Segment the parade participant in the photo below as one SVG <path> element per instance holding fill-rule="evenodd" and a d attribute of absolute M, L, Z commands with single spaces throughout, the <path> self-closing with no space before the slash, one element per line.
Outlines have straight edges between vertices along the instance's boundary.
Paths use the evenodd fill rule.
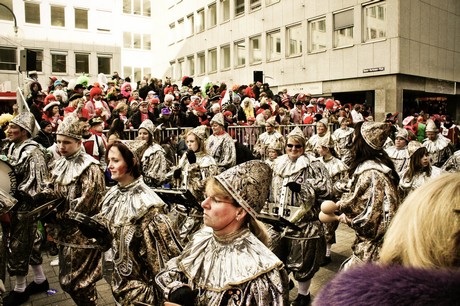
<path fill-rule="evenodd" d="M 339 158 L 348 165 L 352 158 L 351 155 L 351 146 L 353 138 L 354 132 L 354 128 L 349 127 L 350 120 L 345 117 L 339 117 L 338 122 L 341 127 L 333 132 L 333 136 L 335 140 L 336 145 L 334 146 Z"/>
<path fill-rule="evenodd" d="M 294 278 L 298 283 L 298 295 L 293 305 L 306 305 L 311 300 L 309 289 L 312 278 L 319 268 L 325 253 L 325 242 L 323 226 L 318 219 L 318 214 L 320 206 L 319 201 L 330 196 L 332 188 L 330 179 L 326 169 L 318 160 L 304 154 L 306 140 L 300 128 L 296 126 L 287 137 L 286 153 L 276 159 L 273 169 L 273 174 L 268 207 L 264 209 L 270 214 L 282 217 L 299 227 L 302 231 L 297 231 L 289 228 L 282 234 L 271 230 L 272 243 L 270 247 L 279 258 L 285 263 L 287 270 L 293 272 Z"/>
<path fill-rule="evenodd" d="M 166 205 L 156 193 L 146 185 L 142 177 L 139 160 L 146 145 L 145 141 L 136 140 L 132 141 L 116 141 L 108 146 L 107 156 L 108 164 L 112 179 L 119 183 L 110 189 L 103 199 L 101 212 L 94 218 L 106 226 L 113 237 L 111 250 L 104 257 L 105 267 L 113 261 L 113 271 L 103 271 L 111 280 L 110 285 L 115 299 L 119 305 L 162 305 L 163 298 L 161 290 L 152 282 L 159 271 L 164 268 L 167 261 L 180 254 L 182 248 L 171 226 L 171 222 L 165 214 Z"/>
<path fill-rule="evenodd" d="M 344 162 L 337 158 L 334 148 L 334 141 L 330 135 L 322 138 L 318 142 L 316 150 L 321 157 L 318 158 L 328 171 L 332 185 L 339 181 L 344 181 L 348 179 L 348 166 Z M 337 220 L 336 222 L 326 223 L 325 225 L 326 251 L 324 260 L 321 265 L 324 266 L 328 264 L 332 261 L 331 256 L 331 250 L 332 244 L 336 243 L 335 231 L 336 231 L 339 224 Z M 335 188 L 330 199 L 336 200 L 340 198 L 341 194 Z"/>
<path fill-rule="evenodd" d="M 316 134 L 309 138 L 306 144 L 305 151 L 306 153 L 310 153 L 313 155 L 318 156 L 318 152 L 316 151 L 317 145 L 320 140 L 325 137 L 328 138 L 330 137 L 330 133 L 328 133 L 328 120 L 327 118 L 323 118 L 317 122 L 316 125 Z"/>
<path fill-rule="evenodd" d="M 176 186 L 184 190 L 189 190 L 199 204 L 204 200 L 204 190 L 208 179 L 218 174 L 218 169 L 214 158 L 207 154 L 205 146 L 206 130 L 206 126 L 199 126 L 188 132 L 186 136 L 186 142 L 188 150 L 179 161 L 178 166 L 173 168 L 171 175 L 178 183 Z M 188 242 L 192 234 L 196 232 L 202 225 L 203 217 L 201 212 L 194 208 L 188 211 L 182 206 L 176 206 L 176 211 L 181 217 L 178 216 L 177 226 L 180 232 L 180 238 L 184 245 Z"/>
<path fill-rule="evenodd" d="M 388 155 L 392 160 L 395 166 L 395 168 L 399 175 L 408 167 L 409 161 L 409 155 L 407 147 L 409 140 L 408 130 L 400 128 L 397 132 L 395 136 L 395 145 L 387 148 L 385 150 Z"/>
<path fill-rule="evenodd" d="M 355 137 L 353 143 L 352 153 L 355 157 L 350 166 L 349 173 L 351 179 L 349 183 L 349 192 L 344 193 L 340 200 L 336 204 L 342 214 L 340 217 L 340 221 L 349 225 L 356 232 L 356 238 L 352 246 L 353 254 L 342 265 L 343 269 L 347 269 L 352 266 L 360 263 L 378 260 L 381 246 L 383 242 L 383 237 L 390 222 L 394 216 L 399 204 L 397 189 L 399 177 L 391 160 L 382 148 L 390 132 L 389 126 L 385 123 L 373 122 L 357 122 L 355 130 Z"/>
<path fill-rule="evenodd" d="M 269 166 L 260 161 L 253 161 L 244 163 L 225 171 L 208 182 L 206 188 L 207 197 L 203 202 L 205 228 L 196 233 L 181 255 L 168 262 L 166 269 L 158 274 L 156 280 L 164 292 L 166 299 L 171 302 L 183 305 L 287 305 L 288 301 L 287 287 L 288 279 L 282 263 L 265 245 L 268 236 L 264 227 L 256 218 L 267 198 L 271 174 Z"/>
<path fill-rule="evenodd" d="M 16 282 L 13 289 L 3 300 L 3 306 L 17 306 L 27 301 L 30 295 L 45 292 L 49 289 L 49 284 L 42 268 L 42 259 L 39 247 L 41 240 L 36 238 L 37 228 L 37 222 L 33 222 L 31 218 L 27 217 L 27 213 L 35 208 L 34 203 L 28 199 L 40 192 L 48 174 L 48 169 L 43 151 L 39 148 L 39 144 L 30 138 L 36 133 L 35 119 L 31 112 L 22 112 L 10 122 L 7 134 L 10 144 L 7 154 L 7 161 L 13 167 L 17 182 L 17 190 L 28 195 L 28 197 L 17 196 L 18 203 L 10 210 L 10 227 L 7 269 L 10 276 L 16 276 Z M 30 264 L 34 274 L 34 280 L 26 287 L 27 276 Z"/>
<path fill-rule="evenodd" d="M 408 194 L 418 188 L 427 181 L 437 177 L 444 173 L 442 169 L 431 165 L 430 160 L 429 154 L 427 148 L 422 146 L 418 141 L 411 141 L 408 146 L 408 150 L 409 160 L 407 169 L 401 174 L 401 179 L 399 185 L 401 193 L 401 199 L 405 198 Z"/>
<path fill-rule="evenodd" d="M 428 119 L 426 125 L 425 132 L 426 138 L 423 142 L 423 146 L 427 148 L 428 152 L 429 152 L 432 165 L 437 167 L 441 167 L 454 152 L 454 148 L 450 140 L 443 136 L 444 135 L 439 135 L 439 128 L 433 120 Z"/>
<path fill-rule="evenodd" d="M 281 148 L 285 148 L 285 142 L 284 137 L 275 129 L 279 124 L 275 121 L 275 117 L 271 117 L 266 121 L 265 126 L 266 132 L 262 133 L 258 138 L 253 150 L 253 155 L 264 160 L 268 158 L 268 154 L 267 150 L 269 145 L 275 142 L 280 142 Z"/>
<path fill-rule="evenodd" d="M 106 136 L 102 137 L 102 131 L 104 123 L 102 117 L 94 117 L 89 120 L 89 124 L 85 118 L 79 118 L 80 122 L 82 141 L 85 152 L 100 162 L 102 169 L 105 169 L 106 165 L 105 161 L 106 143 L 105 137 Z"/>
<path fill-rule="evenodd" d="M 217 113 L 211 120 L 211 126 L 213 134 L 210 136 L 206 142 L 206 150 L 215 160 L 218 166 L 220 172 L 233 166 L 236 164 L 236 151 L 235 146 L 233 140 L 227 132 L 225 131 L 224 126 L 225 125 L 223 115 L 222 113 Z"/>
<path fill-rule="evenodd" d="M 386 234 L 380 255 L 379 265 L 369 264 L 361 266 L 339 274 L 330 282 L 323 287 L 314 302 L 316 306 L 340 305 L 457 305 L 460 298 L 460 263 L 459 259 L 460 249 L 460 205 L 460 176 L 456 174 L 448 174 L 426 183 L 415 192 L 408 196 L 397 212 Z"/>
<path fill-rule="evenodd" d="M 460 151 L 456 151 L 446 162 L 442 167 L 442 169 L 448 172 L 460 172 Z"/>
<path fill-rule="evenodd" d="M 267 150 L 267 158 L 263 161 L 266 163 L 273 169 L 275 161 L 279 156 L 283 155 L 283 150 L 285 146 L 284 144 L 277 140 L 275 140 L 268 145 Z"/>
<path fill-rule="evenodd" d="M 151 187 L 160 187 L 165 182 L 166 174 L 169 168 L 166 158 L 166 153 L 162 147 L 156 141 L 154 135 L 156 129 L 152 121 L 146 118 L 139 127 L 138 136 L 138 140 L 143 140 L 147 142 L 147 148 L 142 155 L 141 160 L 141 167 L 144 181 Z"/>
<path fill-rule="evenodd" d="M 82 147 L 82 139 L 79 120 L 75 113 L 67 116 L 57 129 L 57 146 L 61 157 L 52 164 L 50 187 L 42 192 L 48 197 L 62 197 L 66 200 L 59 208 L 57 214 L 57 221 L 54 225 L 54 231 L 50 231 L 59 248 L 59 281 L 62 289 L 69 294 L 75 303 L 80 306 L 97 305 L 97 297 L 96 282 L 102 277 L 100 261 L 101 254 L 97 247 L 80 232 L 75 224 L 67 220 L 67 212 L 75 212 L 84 214 L 88 216 L 92 216 L 100 212 L 102 197 L 105 191 L 104 175 L 97 160 L 85 153 Z"/>

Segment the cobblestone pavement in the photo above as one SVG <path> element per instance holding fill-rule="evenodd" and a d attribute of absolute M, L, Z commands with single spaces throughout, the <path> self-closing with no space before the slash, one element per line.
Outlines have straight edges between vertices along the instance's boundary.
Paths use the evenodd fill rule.
<path fill-rule="evenodd" d="M 347 257 L 351 255 L 351 245 L 354 239 L 354 235 L 352 230 L 346 226 L 341 224 L 336 232 L 337 242 L 332 248 L 332 262 L 328 265 L 320 269 L 312 280 L 311 291 L 313 298 L 318 293 L 322 286 L 328 282 L 337 272 L 341 264 Z M 58 267 L 49 265 L 54 258 L 45 253 L 43 255 L 44 262 L 42 266 L 50 284 L 50 288 L 58 290 L 54 295 L 48 295 L 44 293 L 31 296 L 27 303 L 21 305 L 26 306 L 71 306 L 75 305 L 70 296 L 62 291 L 59 284 L 58 275 Z M 109 285 L 103 279 L 97 283 L 97 288 L 99 296 L 99 306 L 115 305 Z M 290 293 L 290 298 L 294 299 L 298 293 L 295 287 Z M 7 291 L 9 291 L 12 281 L 7 277 L 6 283 Z M 32 270 L 29 274 L 28 284 L 32 281 Z"/>

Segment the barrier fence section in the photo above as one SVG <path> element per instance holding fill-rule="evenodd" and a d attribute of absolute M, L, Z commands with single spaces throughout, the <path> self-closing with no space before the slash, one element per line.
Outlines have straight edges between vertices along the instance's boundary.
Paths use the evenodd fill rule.
<path fill-rule="evenodd" d="M 257 141 L 259 135 L 265 132 L 265 126 L 228 126 L 227 131 L 231 137 L 240 143 L 248 147 L 252 150 Z M 179 139 L 187 134 L 187 132 L 193 128 L 187 127 L 177 127 L 173 128 L 161 128 L 156 130 L 156 140 L 162 143 L 167 139 L 175 136 Z M 303 124 L 301 125 L 280 125 L 275 129 L 285 137 L 297 126 L 302 130 L 307 139 L 316 133 L 316 124 Z M 125 139 L 132 140 L 136 139 L 138 134 L 138 129 L 126 129 L 124 132 Z M 329 131 L 332 133 L 336 128 L 333 124 L 329 124 Z M 104 130 L 105 134 L 107 135 L 108 130 Z M 208 136 L 210 133 L 210 128 L 208 128 Z"/>

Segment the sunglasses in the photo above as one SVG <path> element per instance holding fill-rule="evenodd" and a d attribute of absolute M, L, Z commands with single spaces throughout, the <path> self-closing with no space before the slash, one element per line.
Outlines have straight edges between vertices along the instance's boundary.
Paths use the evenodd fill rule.
<path fill-rule="evenodd" d="M 302 148 L 302 145 L 287 144 L 288 149 L 289 148 L 291 148 L 296 147 L 294 148 L 298 149 Z"/>

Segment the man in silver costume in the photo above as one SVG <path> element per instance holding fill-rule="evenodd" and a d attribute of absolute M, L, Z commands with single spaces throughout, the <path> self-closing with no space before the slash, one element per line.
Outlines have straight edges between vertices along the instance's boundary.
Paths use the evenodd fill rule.
<path fill-rule="evenodd" d="M 317 219 L 320 208 L 320 200 L 330 197 L 332 190 L 331 180 L 327 171 L 322 163 L 309 155 L 304 154 L 306 142 L 304 134 L 297 126 L 287 137 L 286 154 L 276 158 L 273 170 L 273 177 L 268 205 L 265 210 L 268 214 L 285 218 L 302 229 L 301 231 L 286 229 L 282 234 L 274 230 L 271 232 L 272 236 L 271 248 L 285 264 L 288 271 L 294 273 L 294 278 L 298 281 L 299 289 L 299 294 L 293 305 L 305 305 L 309 303 L 310 299 L 309 289 L 311 280 L 319 268 L 323 260 L 326 248 L 323 224 Z"/>
<path fill-rule="evenodd" d="M 439 134 L 439 128 L 433 120 L 429 119 L 427 121 L 425 132 L 427 138 L 423 142 L 423 146 L 426 147 L 430 155 L 431 163 L 433 166 L 440 167 L 445 163 L 454 152 L 454 147 L 450 140 L 442 135 Z"/>
<path fill-rule="evenodd" d="M 42 259 L 39 247 L 41 241 L 37 236 L 37 223 L 30 219 L 26 214 L 35 208 L 31 198 L 41 191 L 42 186 L 48 175 L 48 171 L 44 154 L 37 143 L 31 139 L 36 129 L 34 116 L 28 112 L 24 112 L 15 117 L 11 122 L 7 134 L 11 143 L 7 155 L 7 160 L 14 169 L 17 180 L 18 190 L 23 196 L 18 197 L 18 202 L 10 211 L 11 218 L 10 231 L 10 240 L 8 252 L 8 271 L 11 276 L 16 276 L 16 283 L 13 290 L 5 297 L 3 302 L 5 306 L 12 305 L 19 305 L 27 301 L 30 295 L 49 290 L 49 285 L 42 268 Z M 26 287 L 26 277 L 30 264 L 34 272 L 34 281 Z"/>
<path fill-rule="evenodd" d="M 51 166 L 51 182 L 43 192 L 48 197 L 61 197 L 65 199 L 64 203 L 58 208 L 56 224 L 52 235 L 59 247 L 59 281 L 62 289 L 69 294 L 77 305 L 86 306 L 97 305 L 97 299 L 96 282 L 102 278 L 101 259 L 101 253 L 97 246 L 82 234 L 75 222 L 70 222 L 67 213 L 72 212 L 82 213 L 88 216 L 92 216 L 100 212 L 101 206 L 101 200 L 105 191 L 104 175 L 98 161 L 84 151 L 81 146 L 82 140 L 79 121 L 75 112 L 67 116 L 59 126 L 57 132 L 57 145 L 61 158 L 57 159 Z"/>

